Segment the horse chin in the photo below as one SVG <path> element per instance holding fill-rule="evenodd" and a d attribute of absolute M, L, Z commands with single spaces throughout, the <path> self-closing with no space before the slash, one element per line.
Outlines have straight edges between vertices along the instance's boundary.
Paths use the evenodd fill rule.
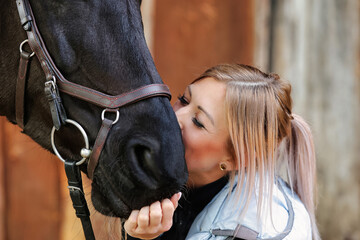
<path fill-rule="evenodd" d="M 106 198 L 101 192 L 98 186 L 94 181 L 92 184 L 92 189 L 91 198 L 94 208 L 99 212 L 104 215 L 113 217 L 117 217 L 127 219 L 131 213 L 132 209 L 124 203 L 121 199 L 117 198 Z M 110 199 L 116 199 L 115 201 L 111 201 Z"/>

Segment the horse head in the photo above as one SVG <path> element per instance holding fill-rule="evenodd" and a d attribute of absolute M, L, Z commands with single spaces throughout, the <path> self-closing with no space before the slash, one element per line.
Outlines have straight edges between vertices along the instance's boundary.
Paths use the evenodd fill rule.
<path fill-rule="evenodd" d="M 122 94 L 146 85 L 162 83 L 146 44 L 143 32 L 139 0 L 85 1 L 30 1 L 37 25 L 50 56 L 61 73 L 68 81 L 112 96 Z M 155 201 L 169 197 L 181 189 L 187 178 L 187 173 L 180 129 L 168 99 L 161 96 L 157 96 L 118 108 L 119 119 L 111 128 L 101 152 L 98 163 L 93 173 L 92 198 L 94 208 L 104 214 L 121 217 L 127 217 L 133 209 L 138 209 Z M 12 9 L 1 17 L 1 48 L 4 53 L 0 58 L 1 86 L 2 84 L 0 107 L 1 115 L 6 115 L 11 122 L 15 123 L 15 82 L 19 58 L 18 45 L 27 35 L 21 31 L 21 25 L 16 10 L 15 1 L 4 1 L 0 4 L 3 9 Z M 45 77 L 40 64 L 36 59 L 31 59 L 26 88 L 24 111 L 25 123 L 24 132 L 42 146 L 51 151 L 50 134 L 53 127 L 48 102 L 44 94 Z M 62 92 L 59 92 L 68 118 L 74 120 L 83 127 L 89 138 L 90 146 L 93 146 L 102 122 L 101 115 L 104 108 Z M 64 158 L 79 161 L 79 153 L 83 144 L 82 135 L 67 124 L 55 133 L 57 149 Z M 82 170 L 86 173 L 86 167 L 82 166 Z"/>

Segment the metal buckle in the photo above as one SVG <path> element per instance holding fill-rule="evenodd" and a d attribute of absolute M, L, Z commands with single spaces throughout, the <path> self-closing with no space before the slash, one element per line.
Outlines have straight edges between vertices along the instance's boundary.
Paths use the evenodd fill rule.
<path fill-rule="evenodd" d="M 55 76 L 52 76 L 52 79 L 45 82 L 45 87 L 50 86 L 51 85 L 53 90 L 55 90 L 57 87 L 56 83 L 56 79 Z"/>
<path fill-rule="evenodd" d="M 79 191 L 79 192 L 83 194 L 81 195 L 84 195 L 85 197 L 85 195 L 81 188 L 73 186 L 67 186 L 67 188 L 71 191 Z"/>

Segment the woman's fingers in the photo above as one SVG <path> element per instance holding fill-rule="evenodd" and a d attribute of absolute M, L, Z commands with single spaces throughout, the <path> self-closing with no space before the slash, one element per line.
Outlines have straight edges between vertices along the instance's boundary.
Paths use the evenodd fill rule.
<path fill-rule="evenodd" d="M 182 194 L 181 192 L 174 194 L 171 198 L 170 200 L 173 204 L 175 209 L 177 208 L 179 199 L 181 198 Z"/>
<path fill-rule="evenodd" d="M 149 215 L 150 207 L 148 206 L 144 206 L 146 207 L 141 208 L 138 215 L 138 227 L 141 228 L 145 228 L 149 226 L 149 222 L 150 218 Z"/>
<path fill-rule="evenodd" d="M 172 226 L 173 220 L 173 215 L 175 210 L 178 206 L 178 202 L 181 197 L 182 193 L 180 192 L 178 193 L 173 195 L 170 200 L 168 199 L 164 199 L 161 204 L 162 208 L 162 226 L 164 231 L 168 231 Z"/>
<path fill-rule="evenodd" d="M 156 227 L 160 225 L 161 224 L 162 216 L 162 212 L 161 205 L 159 201 L 156 202 L 150 205 L 150 226 L 152 227 Z"/>
<path fill-rule="evenodd" d="M 164 231 L 166 231 L 170 229 L 172 225 L 172 219 L 175 209 L 175 205 L 174 207 L 173 201 L 172 203 L 169 199 L 165 199 L 163 200 L 162 200 L 161 204 L 163 212 L 162 221 L 161 223 Z"/>
<path fill-rule="evenodd" d="M 154 203 L 149 206 L 144 207 L 139 210 L 133 210 L 128 219 L 125 223 L 124 227 L 127 233 L 132 236 L 137 238 L 148 239 L 152 239 L 167 231 L 171 228 L 173 215 L 175 210 L 178 205 L 178 201 L 181 197 L 181 193 L 177 193 L 172 196 L 171 199 L 165 199 L 160 202 L 158 201 Z"/>
<path fill-rule="evenodd" d="M 137 222 L 139 211 L 140 210 L 133 210 L 130 215 L 127 221 L 125 222 L 124 227 L 125 228 L 127 232 L 134 232 L 138 225 Z"/>

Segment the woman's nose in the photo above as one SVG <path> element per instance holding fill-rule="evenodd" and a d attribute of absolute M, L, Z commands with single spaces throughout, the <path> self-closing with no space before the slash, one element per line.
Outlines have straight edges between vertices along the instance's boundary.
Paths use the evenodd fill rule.
<path fill-rule="evenodd" d="M 187 114 L 188 116 L 189 112 L 188 106 L 185 106 L 181 107 L 175 109 L 175 114 L 179 125 L 181 130 L 183 130 L 185 123 L 186 118 L 187 120 Z"/>
<path fill-rule="evenodd" d="M 183 123 L 182 123 L 180 111 L 179 110 L 175 112 L 176 117 L 181 130 L 183 130 Z"/>
<path fill-rule="evenodd" d="M 178 123 L 180 127 L 181 130 L 183 130 L 183 125 L 181 121 L 180 122 L 178 118 Z"/>

